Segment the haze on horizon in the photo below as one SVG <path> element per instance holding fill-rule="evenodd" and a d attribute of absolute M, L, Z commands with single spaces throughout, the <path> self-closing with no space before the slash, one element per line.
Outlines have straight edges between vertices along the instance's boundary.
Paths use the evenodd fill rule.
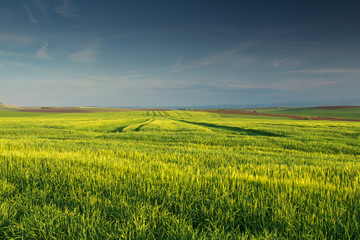
<path fill-rule="evenodd" d="M 86 0 L 13 0 L 0 2 L 0 102 L 24 106 L 145 106 L 188 106 L 222 104 L 246 104 L 293 101 L 334 101 L 340 99 L 356 99 L 360 102 L 359 92 L 360 86 L 360 16 L 358 12 L 360 4 L 353 1 L 185 1 L 124 1 L 110 0 L 104 1 Z"/>

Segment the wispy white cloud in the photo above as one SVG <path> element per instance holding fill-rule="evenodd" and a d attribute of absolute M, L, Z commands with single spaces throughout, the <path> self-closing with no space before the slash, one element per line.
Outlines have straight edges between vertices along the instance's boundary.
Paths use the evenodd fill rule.
<path fill-rule="evenodd" d="M 9 61 L 0 59 L 0 64 L 2 63 L 3 65 L 8 66 L 13 66 L 28 70 L 41 73 L 42 74 L 50 74 L 54 76 L 55 75 L 59 75 L 63 73 L 62 71 L 56 71 L 49 69 L 41 67 L 37 67 L 33 65 L 17 61 Z"/>
<path fill-rule="evenodd" d="M 290 58 L 282 58 L 284 59 L 279 59 L 268 63 L 271 67 L 278 68 L 280 67 L 285 68 L 291 68 L 296 67 L 302 64 L 303 63 L 299 60 Z"/>
<path fill-rule="evenodd" d="M 23 2 L 23 6 L 28 14 L 28 18 L 30 22 L 38 26 L 39 22 L 38 21 L 34 16 L 32 12 L 28 6 L 24 3 Z"/>
<path fill-rule="evenodd" d="M 307 89 L 311 89 L 323 87 L 329 85 L 333 85 L 342 83 L 342 81 L 335 79 L 330 79 L 321 77 L 319 78 L 296 78 L 279 81 L 271 82 L 253 83 L 233 81 L 227 80 L 210 83 L 211 86 L 221 89 L 234 90 L 259 89 L 268 89 L 285 91 L 292 90 Z"/>
<path fill-rule="evenodd" d="M 237 59 L 231 63 L 231 68 L 233 69 L 237 69 L 249 64 L 255 61 L 255 57 L 249 56 L 239 56 L 241 57 L 237 57 Z"/>
<path fill-rule="evenodd" d="M 182 63 L 181 60 L 182 62 L 183 56 L 182 54 L 175 62 L 173 65 L 173 67 L 180 67 Z"/>
<path fill-rule="evenodd" d="M 119 80 L 130 79 L 139 77 L 143 77 L 145 75 L 143 74 L 132 74 L 134 75 L 129 75 L 113 76 L 101 76 L 95 75 L 87 76 L 88 78 L 96 80 L 103 80 L 114 81 Z"/>
<path fill-rule="evenodd" d="M 266 86 L 259 84 L 241 83 L 234 82 L 230 81 L 222 81 L 219 83 L 210 83 L 209 85 L 213 87 L 221 89 L 234 90 L 238 90 L 259 88 L 263 88 Z"/>
<path fill-rule="evenodd" d="M 352 74 L 360 74 L 360 69 L 354 69 L 336 68 L 329 68 L 325 69 L 320 69 L 302 70 L 284 71 L 278 73 L 291 73 L 308 74 L 326 74 L 333 73 Z"/>
<path fill-rule="evenodd" d="M 94 49 L 84 49 L 69 55 L 68 59 L 75 62 L 84 62 L 82 63 L 96 62 L 97 60 L 98 50 Z"/>
<path fill-rule="evenodd" d="M 94 41 L 83 45 L 82 49 L 73 53 L 68 56 L 68 58 L 70 61 L 87 63 L 93 62 L 97 62 L 98 60 L 97 55 L 98 57 L 99 51 L 99 49 L 101 45 L 101 42 L 105 39 L 99 39 Z"/>
<path fill-rule="evenodd" d="M 0 50 L 0 56 L 24 56 L 24 54 L 20 53 L 7 52 L 3 51 Z"/>
<path fill-rule="evenodd" d="M 247 56 L 242 56 L 240 53 L 244 50 L 248 49 L 256 44 L 256 42 L 250 41 L 241 44 L 227 51 L 222 52 L 206 56 L 202 58 L 195 61 L 188 65 L 182 65 L 178 68 L 170 71 L 170 73 L 173 73 L 181 71 L 195 69 L 214 65 L 219 64 L 226 64 L 232 68 L 238 68 L 253 61 L 255 58 Z M 179 66 L 174 65 L 174 67 L 179 67 Z"/>
<path fill-rule="evenodd" d="M 28 36 L 24 35 L 5 34 L 0 34 L 0 42 L 2 42 L 10 44 L 27 44 L 32 42 L 32 38 Z"/>
<path fill-rule="evenodd" d="M 94 83 L 91 81 L 87 79 L 79 78 L 64 79 L 60 78 L 61 79 L 52 80 L 54 79 L 41 79 L 32 81 L 32 85 L 41 86 L 43 87 L 46 86 L 66 87 L 75 87 L 86 88 L 95 87 Z"/>
<path fill-rule="evenodd" d="M 195 69 L 200 67 L 202 66 L 192 65 L 190 66 L 188 66 L 176 69 L 169 71 L 170 73 L 174 73 L 187 70 Z"/>
<path fill-rule="evenodd" d="M 77 16 L 76 10 L 71 0 L 62 0 L 60 4 L 54 8 L 56 12 L 60 15 L 64 17 L 71 18 L 76 18 Z"/>
<path fill-rule="evenodd" d="M 45 41 L 43 44 L 43 45 L 36 53 L 34 57 L 36 58 L 43 59 L 50 59 L 49 55 L 48 54 L 48 45 L 49 47 L 48 41 Z"/>
<path fill-rule="evenodd" d="M 19 62 L 10 61 L 2 60 L 0 58 L 0 63 L 11 65 L 23 68 L 30 68 L 33 66 L 30 66 L 30 65 Z"/>
<path fill-rule="evenodd" d="M 322 78 L 308 78 L 304 79 L 300 78 L 290 79 L 282 81 L 275 82 L 267 84 L 267 87 L 269 88 L 281 90 L 287 91 L 285 90 L 309 89 L 317 88 L 319 87 L 323 87 L 327 85 L 333 85 L 341 83 L 341 81 L 336 79 L 330 79 L 324 78 L 320 77 Z"/>

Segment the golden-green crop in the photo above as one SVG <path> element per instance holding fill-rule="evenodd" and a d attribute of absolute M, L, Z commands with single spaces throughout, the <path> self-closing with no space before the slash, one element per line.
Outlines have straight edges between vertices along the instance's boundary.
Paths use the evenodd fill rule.
<path fill-rule="evenodd" d="M 213 113 L 183 111 L 146 111 L 142 112 L 55 114 L 0 112 L 0 239 L 240 239 L 360 239 L 360 125 L 356 122 L 307 121 L 253 116 L 220 115 Z"/>

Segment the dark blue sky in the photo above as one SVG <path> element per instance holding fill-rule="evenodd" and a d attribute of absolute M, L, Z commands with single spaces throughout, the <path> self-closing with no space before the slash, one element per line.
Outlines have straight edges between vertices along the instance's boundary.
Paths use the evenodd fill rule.
<path fill-rule="evenodd" d="M 302 101 L 331 101 L 339 99 L 360 99 L 358 92 L 360 85 L 360 23 L 359 4 L 354 1 L 156 1 L 83 0 L 14 0 L 0 2 L 0 102 L 21 105 L 81 106 L 88 105 L 127 106 L 183 106 L 221 104 L 232 104 L 237 105 L 258 103 Z"/>

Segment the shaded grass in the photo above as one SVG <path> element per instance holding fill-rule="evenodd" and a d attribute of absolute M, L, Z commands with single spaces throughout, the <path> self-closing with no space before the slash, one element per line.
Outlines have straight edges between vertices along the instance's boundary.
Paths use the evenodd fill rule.
<path fill-rule="evenodd" d="M 221 125 L 214 124 L 210 123 L 198 122 L 193 122 L 182 120 L 180 121 L 185 122 L 191 124 L 203 126 L 211 128 L 213 128 L 235 132 L 243 133 L 247 135 L 252 135 L 271 136 L 278 136 L 276 137 L 282 136 L 282 135 L 267 131 L 252 129 L 247 129 L 236 127 Z"/>

